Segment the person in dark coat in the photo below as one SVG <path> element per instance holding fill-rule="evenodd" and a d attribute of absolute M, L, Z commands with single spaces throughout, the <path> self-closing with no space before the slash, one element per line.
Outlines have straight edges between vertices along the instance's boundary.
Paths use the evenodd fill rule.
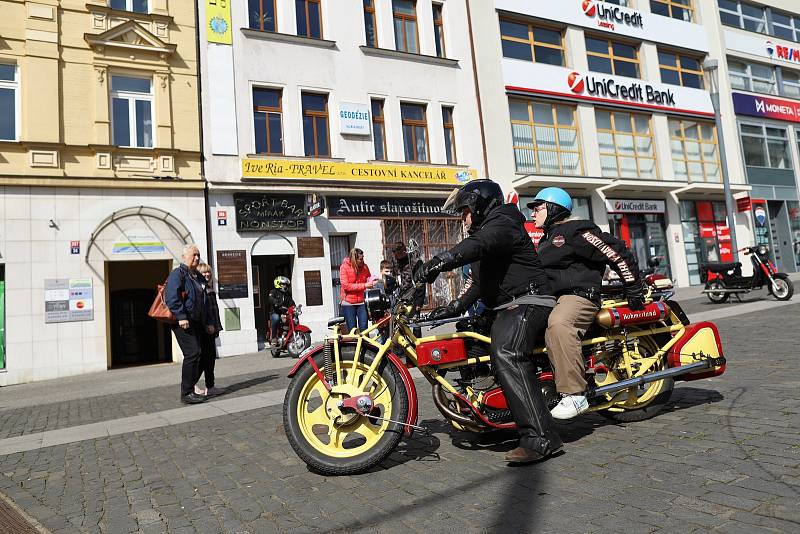
<path fill-rule="evenodd" d="M 225 392 L 224 388 L 215 387 L 215 361 L 217 357 L 216 340 L 223 328 L 221 322 L 217 295 L 214 289 L 214 282 L 211 266 L 205 263 L 200 263 L 197 269 L 198 273 L 202 276 L 206 284 L 206 290 L 208 309 L 208 322 L 214 324 L 207 327 L 203 337 L 200 373 L 205 375 L 205 388 L 201 388 L 195 383 L 194 392 L 208 397 L 220 395 Z"/>
<path fill-rule="evenodd" d="M 520 436 L 519 446 L 506 455 L 506 460 L 513 463 L 526 463 L 550 456 L 562 447 L 562 440 L 553 427 L 530 354 L 543 336 L 549 314 L 555 301 L 549 294 L 547 279 L 531 240 L 524 227 L 525 218 L 515 204 L 503 204 L 504 196 L 499 186 L 491 180 L 474 180 L 453 191 L 443 207 L 443 212 L 460 215 L 470 235 L 453 248 L 434 257 L 417 271 L 419 281 L 433 282 L 439 273 L 472 263 L 473 283 L 461 297 L 431 312 L 428 318 L 435 319 L 459 316 L 479 299 L 497 312 L 491 331 L 490 356 Z"/>
<path fill-rule="evenodd" d="M 268 297 L 268 301 L 270 308 L 270 322 L 272 339 L 271 342 L 272 346 L 277 346 L 279 343 L 281 320 L 281 316 L 287 313 L 289 307 L 295 305 L 290 292 L 291 281 L 285 276 L 277 276 L 273 281 L 274 288 L 270 290 Z"/>

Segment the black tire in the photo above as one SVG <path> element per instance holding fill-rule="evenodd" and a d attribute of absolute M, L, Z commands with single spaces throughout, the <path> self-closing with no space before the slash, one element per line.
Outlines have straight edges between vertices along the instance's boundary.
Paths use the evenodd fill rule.
<path fill-rule="evenodd" d="M 292 341 L 291 339 L 287 345 L 287 353 L 293 358 L 299 358 L 300 354 L 309 347 L 311 346 L 311 338 L 309 333 L 303 332 L 294 332 Z M 295 338 L 301 338 L 296 343 L 292 343 Z"/>
<path fill-rule="evenodd" d="M 286 393 L 283 410 L 283 418 L 285 433 L 290 444 L 296 453 L 313 471 L 325 475 L 351 475 L 365 472 L 383 461 L 396 447 L 402 438 L 404 427 L 396 423 L 389 423 L 383 433 L 371 447 L 362 453 L 354 456 L 341 458 L 325 454 L 308 441 L 301 428 L 297 413 L 297 409 L 303 389 L 309 381 L 316 378 L 312 366 L 307 364 L 301 367 L 290 383 Z M 405 421 L 408 414 L 408 401 L 407 392 L 398 370 L 385 357 L 375 372 L 379 374 L 391 398 L 391 414 L 380 414 L 385 418 L 395 421 Z M 347 345 L 342 347 L 342 362 L 353 362 L 354 346 Z M 361 361 L 368 365 L 374 360 L 375 352 L 362 351 Z M 320 351 L 313 358 L 320 370 L 324 370 L 324 354 Z M 327 399 L 320 399 L 323 404 Z"/>
<path fill-rule="evenodd" d="M 792 282 L 785 273 L 779 273 L 775 275 L 775 283 L 779 288 L 779 293 L 776 293 L 770 284 L 770 291 L 777 300 L 782 301 L 787 301 L 792 298 L 794 291 L 794 287 Z"/>
<path fill-rule="evenodd" d="M 706 294 L 708 298 L 712 303 L 719 304 L 725 303 L 730 298 L 730 293 L 724 292 L 720 292 L 714 293 L 710 292 Z M 724 285 L 718 280 L 715 280 L 708 283 L 707 289 L 711 290 L 718 289 L 724 289 Z"/>

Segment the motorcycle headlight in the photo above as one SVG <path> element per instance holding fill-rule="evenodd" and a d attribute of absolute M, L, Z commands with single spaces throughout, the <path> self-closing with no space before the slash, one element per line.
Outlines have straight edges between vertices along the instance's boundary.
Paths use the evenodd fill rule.
<path fill-rule="evenodd" d="M 769 250 L 767 246 L 764 245 L 760 245 L 757 250 L 757 253 L 762 256 L 767 254 L 768 250 Z"/>

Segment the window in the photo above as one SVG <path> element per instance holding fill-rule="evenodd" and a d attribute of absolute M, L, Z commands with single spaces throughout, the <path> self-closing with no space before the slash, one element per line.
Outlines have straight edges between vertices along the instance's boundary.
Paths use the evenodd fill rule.
<path fill-rule="evenodd" d="M 630 7 L 630 3 L 629 0 L 600 0 L 608 3 L 613 4 L 625 7 Z"/>
<path fill-rule="evenodd" d="M 9 140 L 13 141 L 17 139 L 18 133 L 17 123 L 18 121 L 18 91 L 17 66 L 12 64 L 0 64 L 0 140 Z"/>
<path fill-rule="evenodd" d="M 443 6 L 440 4 L 433 3 L 432 6 L 434 29 L 434 33 L 436 53 L 437 57 L 446 57 L 445 43 L 443 21 Z"/>
<path fill-rule="evenodd" d="M 255 137 L 255 152 L 259 154 L 283 154 L 282 123 L 282 92 L 277 89 L 253 88 L 253 114 Z"/>
<path fill-rule="evenodd" d="M 762 124 L 751 124 L 741 123 L 740 128 L 742 147 L 746 167 L 764 167 L 782 169 L 791 169 L 791 163 L 786 129 L 772 127 Z"/>
<path fill-rule="evenodd" d="M 425 105 L 401 103 L 401 113 L 405 156 L 405 160 L 409 162 L 429 162 L 427 134 L 427 127 Z"/>
<path fill-rule="evenodd" d="M 327 95 L 314 93 L 302 93 L 301 97 L 303 118 L 303 131 L 304 137 L 305 155 L 311 157 L 331 157 L 329 141 Z"/>
<path fill-rule="evenodd" d="M 313 38 L 322 38 L 321 0 L 295 0 L 296 15 L 297 23 L 297 35 Z"/>
<path fill-rule="evenodd" d="M 588 63 L 590 71 L 635 78 L 639 78 L 639 63 L 637 50 L 635 46 L 613 41 L 586 36 L 585 38 Z"/>
<path fill-rule="evenodd" d="M 650 0 L 650 7 L 652 13 L 665 16 L 684 21 L 692 22 L 694 9 L 692 5 L 692 0 Z"/>
<path fill-rule="evenodd" d="M 671 119 L 669 121 L 671 147 L 673 166 L 676 179 L 697 182 L 721 182 L 719 157 L 715 127 L 713 123 Z"/>
<path fill-rule="evenodd" d="M 248 0 L 249 24 L 249 28 L 264 31 L 277 31 L 276 18 L 276 0 Z"/>
<path fill-rule="evenodd" d="M 117 146 L 148 148 L 153 148 L 152 118 L 152 80 L 147 78 L 139 78 L 123 76 L 112 76 L 111 90 L 112 108 L 112 143 Z"/>
<path fill-rule="evenodd" d="M 800 16 L 792 16 L 788 14 L 779 13 L 773 10 L 772 12 L 773 30 L 774 35 L 780 38 L 795 41 L 800 41 Z"/>
<path fill-rule="evenodd" d="M 704 89 L 703 74 L 700 60 L 689 56 L 666 51 L 659 50 L 658 55 L 662 82 L 670 84 L 701 89 Z"/>
<path fill-rule="evenodd" d="M 457 164 L 456 151 L 456 143 L 453 120 L 453 107 L 442 106 L 443 125 L 445 145 L 446 159 L 446 164 Z"/>
<path fill-rule="evenodd" d="M 365 25 L 366 46 L 373 47 L 378 47 L 376 12 L 375 9 L 375 0 L 363 0 L 364 19 Z"/>
<path fill-rule="evenodd" d="M 738 0 L 718 0 L 719 9 L 721 22 L 726 25 L 766 34 L 767 30 L 766 17 L 764 8 L 744 3 Z"/>
<path fill-rule="evenodd" d="M 577 123 L 575 113 L 575 108 L 571 106 L 524 100 L 510 100 L 509 104 L 516 168 L 517 172 L 553 174 L 581 174 L 582 170 Z"/>
<path fill-rule="evenodd" d="M 649 115 L 595 109 L 600 152 L 602 175 L 611 177 L 634 178 L 658 178 L 658 174 Z"/>
<path fill-rule="evenodd" d="M 508 20 L 501 19 L 500 23 L 503 57 L 556 65 L 565 66 L 564 55 L 565 50 L 563 45 L 562 36 L 560 31 Z"/>
<path fill-rule="evenodd" d="M 730 82 L 733 88 L 768 94 L 777 94 L 776 75 L 773 67 L 765 65 L 740 61 L 728 60 Z"/>
<path fill-rule="evenodd" d="M 372 130 L 375 155 L 375 160 L 379 160 L 383 161 L 387 160 L 386 135 L 384 112 L 384 100 L 372 99 L 371 103 L 372 123 Z"/>
<path fill-rule="evenodd" d="M 141 13 L 148 13 L 148 0 L 110 0 L 109 5 L 112 9 Z"/>
<path fill-rule="evenodd" d="M 800 98 L 800 72 L 786 69 L 782 69 L 783 89 L 785 95 L 795 98 Z"/>
<path fill-rule="evenodd" d="M 415 53 L 419 53 L 419 48 L 415 0 L 392 0 L 395 40 L 396 50 L 406 52 Z"/>

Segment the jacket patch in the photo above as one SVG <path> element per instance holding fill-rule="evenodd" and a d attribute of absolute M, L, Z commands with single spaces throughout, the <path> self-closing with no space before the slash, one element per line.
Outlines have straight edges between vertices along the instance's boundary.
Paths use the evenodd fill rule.
<path fill-rule="evenodd" d="M 565 239 L 563 235 L 556 235 L 552 240 L 552 244 L 557 247 L 562 247 L 565 243 Z"/>

